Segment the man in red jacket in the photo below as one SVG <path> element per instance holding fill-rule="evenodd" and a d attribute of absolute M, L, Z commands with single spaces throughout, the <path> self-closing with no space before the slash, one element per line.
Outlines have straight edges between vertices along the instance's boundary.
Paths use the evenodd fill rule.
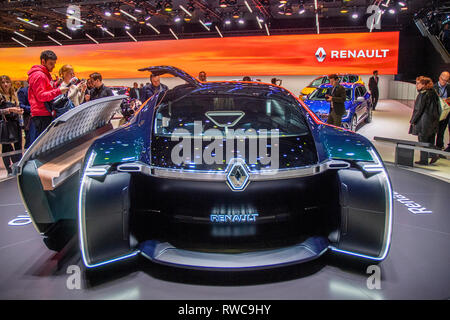
<path fill-rule="evenodd" d="M 52 116 L 45 106 L 44 103 L 52 100 L 59 95 L 66 93 L 69 89 L 68 87 L 62 88 L 55 88 L 52 84 L 52 79 L 50 74 L 55 66 L 57 58 L 56 54 L 53 51 L 47 50 L 41 53 L 40 57 L 41 65 L 34 65 L 28 72 L 28 80 L 29 86 L 28 97 L 30 105 L 32 120 L 36 130 L 36 135 L 34 138 L 38 137 L 47 127 L 52 122 Z"/>

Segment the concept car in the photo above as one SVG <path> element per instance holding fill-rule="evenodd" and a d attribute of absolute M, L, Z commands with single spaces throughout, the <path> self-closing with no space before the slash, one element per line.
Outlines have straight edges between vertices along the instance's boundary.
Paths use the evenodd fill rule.
<path fill-rule="evenodd" d="M 370 123 L 372 120 L 372 105 L 370 97 L 370 93 L 366 90 L 365 86 L 361 84 L 351 84 L 344 83 L 340 84 L 346 89 L 346 96 L 345 106 L 346 112 L 342 118 L 342 126 L 352 131 L 356 131 L 359 125 L 363 122 Z M 304 100 L 305 104 L 323 121 L 326 122 L 330 111 L 330 103 L 324 99 L 326 94 L 331 95 L 332 86 L 328 84 L 321 86 L 308 96 L 308 99 Z"/>
<path fill-rule="evenodd" d="M 201 82 L 179 69 L 167 65 L 140 69 L 157 75 L 168 74 L 182 78 L 186 83 L 156 94 L 143 104 L 127 124 L 114 129 L 109 122 L 125 96 L 109 97 L 86 103 L 57 118 L 27 151 L 15 169 L 22 198 L 36 228 L 50 249 L 58 250 L 78 232 L 82 260 L 87 268 L 92 268 L 140 255 L 158 263 L 186 268 L 240 270 L 274 267 L 312 260 L 327 252 L 354 256 L 358 259 L 380 261 L 386 258 L 390 247 L 392 216 L 392 191 L 387 171 L 376 150 L 366 138 L 345 129 L 326 125 L 298 99 L 284 88 L 268 84 L 243 82 Z"/>
<path fill-rule="evenodd" d="M 315 78 L 307 87 L 306 87 L 301 90 L 300 96 L 304 97 L 305 98 L 310 94 L 315 91 L 315 89 L 324 84 L 329 84 L 329 80 L 327 75 L 326 75 Z M 351 74 L 338 74 L 341 83 L 355 83 L 364 84 L 364 83 L 359 75 Z"/>

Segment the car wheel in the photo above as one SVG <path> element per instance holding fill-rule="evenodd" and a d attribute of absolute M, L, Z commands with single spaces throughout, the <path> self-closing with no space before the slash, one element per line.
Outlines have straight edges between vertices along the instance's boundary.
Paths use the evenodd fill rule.
<path fill-rule="evenodd" d="M 356 132 L 357 124 L 357 120 L 356 115 L 353 115 L 351 122 L 350 129 L 352 131 Z"/>
<path fill-rule="evenodd" d="M 372 107 L 369 107 L 369 110 L 367 116 L 365 120 L 366 123 L 368 123 L 372 122 L 372 111 L 373 113 Z"/>

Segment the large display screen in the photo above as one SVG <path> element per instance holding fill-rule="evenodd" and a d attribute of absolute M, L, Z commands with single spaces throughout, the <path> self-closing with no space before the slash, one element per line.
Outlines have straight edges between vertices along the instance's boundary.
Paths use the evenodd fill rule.
<path fill-rule="evenodd" d="M 59 56 L 54 73 L 64 64 L 72 64 L 78 77 L 86 77 L 93 72 L 99 72 L 107 79 L 135 78 L 148 77 L 136 69 L 154 65 L 173 65 L 195 75 L 204 70 L 210 76 L 228 76 L 311 75 L 341 73 L 371 74 L 376 68 L 380 74 L 397 74 L 399 32 L 375 32 L 373 33 L 352 33 L 330 34 L 230 37 L 197 39 L 148 41 L 115 43 L 57 46 L 52 47 L 4 48 L 0 49 L 0 73 L 8 75 L 15 80 L 26 80 L 28 71 L 32 65 L 39 64 L 39 53 L 46 49 L 52 50 Z"/>

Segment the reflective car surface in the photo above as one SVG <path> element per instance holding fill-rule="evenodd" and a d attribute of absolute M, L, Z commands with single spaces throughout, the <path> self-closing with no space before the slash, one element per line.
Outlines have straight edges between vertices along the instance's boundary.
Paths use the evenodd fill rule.
<path fill-rule="evenodd" d="M 345 106 L 346 112 L 342 118 L 342 126 L 353 131 L 356 131 L 359 125 L 364 121 L 368 123 L 372 121 L 372 106 L 370 98 L 370 94 L 363 84 L 355 84 L 343 83 L 341 84 L 346 90 L 346 96 Z M 308 96 L 308 99 L 304 100 L 305 104 L 323 121 L 326 122 L 330 111 L 330 102 L 325 100 L 325 96 L 331 94 L 332 86 L 328 84 L 321 86 Z"/>
<path fill-rule="evenodd" d="M 302 90 L 300 96 L 303 96 L 305 99 L 307 95 L 308 95 L 312 93 L 315 89 L 324 84 L 329 84 L 329 82 L 328 75 L 324 75 L 316 78 L 306 87 Z M 338 74 L 341 83 L 357 83 L 364 84 L 364 83 L 359 75 L 353 74 Z"/>

